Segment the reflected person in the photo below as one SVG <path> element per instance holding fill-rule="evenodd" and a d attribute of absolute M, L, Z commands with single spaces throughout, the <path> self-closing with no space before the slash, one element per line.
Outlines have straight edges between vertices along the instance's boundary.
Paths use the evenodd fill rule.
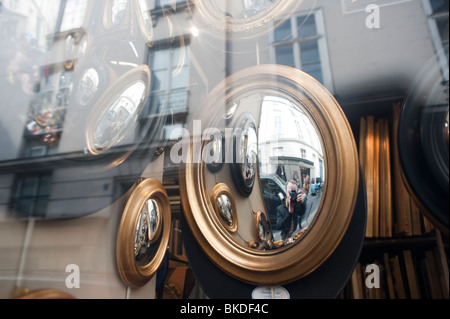
<path fill-rule="evenodd" d="M 286 184 L 286 191 L 287 197 L 284 203 L 283 203 L 277 207 L 277 225 L 280 230 L 281 228 L 281 237 L 283 241 L 291 237 L 299 225 L 301 228 L 301 221 L 305 211 L 305 202 L 302 190 L 299 193 L 297 184 L 293 179 Z"/>

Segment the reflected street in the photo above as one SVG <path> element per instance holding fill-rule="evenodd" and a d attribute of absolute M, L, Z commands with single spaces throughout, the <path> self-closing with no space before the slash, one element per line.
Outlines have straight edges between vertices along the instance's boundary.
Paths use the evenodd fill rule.
<path fill-rule="evenodd" d="M 314 212 L 317 212 L 321 202 L 323 191 L 318 191 L 316 196 L 309 194 L 307 198 L 306 210 L 304 215 L 301 219 L 301 226 L 298 226 L 296 230 L 294 231 L 294 235 L 306 231 L 313 221 L 315 217 Z M 273 230 L 274 243 L 281 240 L 281 230 Z"/>

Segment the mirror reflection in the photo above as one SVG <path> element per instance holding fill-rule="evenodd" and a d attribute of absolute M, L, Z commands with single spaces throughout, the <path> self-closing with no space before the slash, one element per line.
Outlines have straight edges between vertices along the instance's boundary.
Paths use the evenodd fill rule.
<path fill-rule="evenodd" d="M 225 223 L 230 227 L 233 225 L 232 203 L 230 199 L 227 195 L 222 195 L 217 199 L 217 203 L 219 208 L 220 216 Z"/>
<path fill-rule="evenodd" d="M 119 24 L 123 19 L 126 13 L 127 5 L 128 4 L 128 0 L 114 0 L 111 9 L 111 21 L 113 26 L 115 26 Z"/>
<path fill-rule="evenodd" d="M 118 144 L 127 136 L 135 122 L 139 113 L 139 109 L 143 100 L 146 87 L 145 83 L 139 81 L 133 84 L 120 95 L 111 106 L 107 106 L 96 125 L 93 137 L 93 144 L 97 151 L 104 151 Z"/>
<path fill-rule="evenodd" d="M 80 105 L 84 106 L 91 102 L 95 95 L 98 91 L 100 82 L 100 76 L 95 68 L 88 68 L 83 74 L 80 81 L 79 88 L 79 95 L 78 97 Z"/>
<path fill-rule="evenodd" d="M 159 46 L 151 48 L 145 41 L 152 30 L 140 28 L 152 26 L 151 17 L 156 12 L 160 12 L 154 1 L 145 0 L 133 1 L 114 0 L 108 1 L 58 1 L 33 2 L 27 1 L 0 3 L 0 25 L 11 25 L 0 35 L 0 66 L 5 76 L 1 77 L 0 94 L 4 102 L 1 106 L 0 127 L 0 187 L 3 200 L 0 209 L 7 219 L 60 219 L 77 218 L 96 213 L 108 207 L 128 192 L 145 170 L 164 152 L 173 123 L 172 116 L 178 116 L 178 121 L 183 122 L 188 108 L 190 63 L 186 61 L 179 76 L 174 76 L 180 49 L 172 38 L 166 37 L 168 24 L 164 15 L 157 15 L 161 27 L 156 34 Z M 124 76 L 144 67 L 149 68 L 144 77 Z M 87 142 L 87 127 L 90 127 L 90 138 Z M 113 87 L 112 94 L 106 93 Z"/>
<path fill-rule="evenodd" d="M 258 142 L 256 125 L 252 116 L 246 112 L 238 122 L 234 132 L 235 138 L 236 139 L 234 147 L 236 154 L 232 169 L 232 173 L 235 179 L 235 182 L 242 195 L 247 196 L 251 194 L 256 179 L 258 152 Z"/>
<path fill-rule="evenodd" d="M 240 245 L 258 250 L 270 250 L 284 247 L 299 241 L 313 224 L 322 201 L 326 178 L 325 163 L 322 138 L 309 112 L 301 103 L 281 93 L 270 90 L 262 90 L 257 92 L 251 92 L 230 103 L 227 109 L 233 109 L 234 116 L 226 123 L 227 127 L 220 129 L 226 131 L 232 128 L 233 136 L 227 135 L 227 139 L 234 138 L 235 144 L 227 143 L 225 159 L 230 159 L 229 151 L 232 144 L 233 162 L 228 169 L 213 172 L 209 170 L 207 179 L 212 190 L 215 183 L 226 182 L 235 194 L 236 210 L 236 218 L 239 226 L 235 235 L 231 234 Z M 224 218 L 229 215 L 223 210 Z"/>
<path fill-rule="evenodd" d="M 162 225 L 162 221 L 158 210 L 157 203 L 150 198 L 145 204 L 139 218 L 136 230 L 134 251 L 136 260 L 139 264 L 144 265 L 151 261 L 156 253 L 159 245 L 157 244 L 161 233 Z"/>
<path fill-rule="evenodd" d="M 275 96 L 266 96 L 262 101 L 261 127 L 267 128 L 259 131 L 259 143 L 261 186 L 265 205 L 268 212 L 273 230 L 274 241 L 280 243 L 289 243 L 299 239 L 311 224 L 318 210 L 322 197 L 323 183 L 325 175 L 324 158 L 321 139 L 315 126 L 305 110 L 300 106 L 286 99 Z"/>

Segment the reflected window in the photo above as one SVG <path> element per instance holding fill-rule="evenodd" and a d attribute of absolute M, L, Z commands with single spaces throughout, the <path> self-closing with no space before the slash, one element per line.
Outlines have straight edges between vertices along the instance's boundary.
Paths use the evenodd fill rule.
<path fill-rule="evenodd" d="M 170 7 L 174 7 L 177 5 L 185 4 L 188 1 L 186 0 L 156 0 L 155 3 L 155 9 L 160 9 Z"/>
<path fill-rule="evenodd" d="M 423 0 L 424 7 L 425 11 L 429 18 L 428 22 L 432 39 L 436 48 L 438 52 L 444 48 L 445 52 L 445 56 L 440 56 L 439 58 L 444 69 L 448 69 L 449 57 L 448 47 L 449 43 L 449 0 Z"/>
<path fill-rule="evenodd" d="M 25 176 L 27 175 L 18 176 L 16 183 L 16 188 L 14 196 L 11 201 L 11 207 L 14 213 L 22 215 L 25 217 L 32 217 L 41 218 L 45 217 L 51 189 L 52 176 L 51 173 L 44 173 L 39 175 L 33 175 Z"/>
<path fill-rule="evenodd" d="M 300 69 L 312 76 L 327 87 L 332 92 L 331 74 L 326 47 L 325 29 L 322 12 L 319 10 L 314 12 L 303 15 L 293 17 L 285 22 L 275 29 L 273 36 L 274 47 L 273 58 L 275 63 Z"/>
<path fill-rule="evenodd" d="M 150 100 L 150 104 L 144 114 L 146 116 L 150 116 L 156 113 L 165 113 L 171 110 L 174 114 L 187 112 L 188 98 L 189 74 L 189 60 L 180 58 L 184 53 L 185 47 L 178 47 L 174 48 L 168 47 L 161 47 L 152 52 L 149 59 L 149 66 L 152 71 L 152 75 Z"/>

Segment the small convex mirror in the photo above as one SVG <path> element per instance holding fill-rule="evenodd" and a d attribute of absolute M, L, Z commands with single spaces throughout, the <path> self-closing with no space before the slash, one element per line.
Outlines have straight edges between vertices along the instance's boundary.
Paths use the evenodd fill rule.
<path fill-rule="evenodd" d="M 153 245 L 157 242 L 161 233 L 162 223 L 156 201 L 149 199 L 145 204 L 141 213 L 137 226 L 135 238 L 135 244 L 134 248 L 135 252 L 136 260 L 139 263 L 143 261 L 146 263 L 153 258 L 155 253 Z"/>
<path fill-rule="evenodd" d="M 112 85 L 108 89 L 97 102 L 88 118 L 86 130 L 86 142 L 89 153 L 93 155 L 99 155 L 113 148 L 117 148 L 126 144 L 133 134 L 137 134 L 137 130 L 139 126 L 139 116 L 141 115 L 145 102 L 147 98 L 150 85 L 150 72 L 147 66 L 141 66 L 129 71 L 120 78 Z M 94 81 L 95 79 L 94 73 L 90 75 Z"/>
<path fill-rule="evenodd" d="M 118 229 L 116 245 L 116 258 L 119 274 L 126 285 L 134 288 L 144 286 L 155 274 L 163 262 L 167 249 L 170 238 L 171 220 L 170 204 L 167 193 L 162 184 L 157 179 L 146 179 L 139 182 L 131 193 L 124 209 Z"/>

